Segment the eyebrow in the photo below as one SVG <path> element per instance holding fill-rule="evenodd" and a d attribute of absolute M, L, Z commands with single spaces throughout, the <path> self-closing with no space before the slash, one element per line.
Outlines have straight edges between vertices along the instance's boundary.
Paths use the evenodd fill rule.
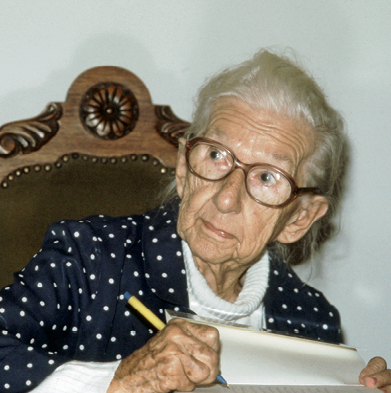
<path fill-rule="evenodd" d="M 226 141 L 228 141 L 228 138 L 226 133 L 217 128 L 214 128 L 210 130 L 207 130 L 208 135 L 212 140 L 214 136 L 215 137 L 220 138 L 224 140 L 223 142 L 219 142 L 225 144 Z M 290 164 L 293 168 L 294 164 L 291 158 L 286 155 L 278 153 L 267 153 L 267 155 L 271 156 L 273 159 L 279 162 L 285 162 L 289 164 Z M 236 155 L 235 151 L 233 153 Z"/>

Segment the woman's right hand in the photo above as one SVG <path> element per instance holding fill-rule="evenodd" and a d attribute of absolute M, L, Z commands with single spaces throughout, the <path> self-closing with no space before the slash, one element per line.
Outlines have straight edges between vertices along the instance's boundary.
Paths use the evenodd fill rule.
<path fill-rule="evenodd" d="M 196 385 L 204 385 L 214 383 L 219 372 L 219 334 L 216 328 L 205 325 L 192 323 L 182 319 L 172 319 L 163 330 L 159 332 L 141 348 L 122 360 L 116 371 L 107 393 L 128 393 L 133 392 L 142 393 L 169 392 L 174 390 L 187 391 L 193 391 Z"/>

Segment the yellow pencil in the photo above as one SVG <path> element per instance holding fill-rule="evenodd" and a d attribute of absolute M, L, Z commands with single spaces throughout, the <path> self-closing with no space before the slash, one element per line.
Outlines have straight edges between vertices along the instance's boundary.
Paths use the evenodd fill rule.
<path fill-rule="evenodd" d="M 140 314 L 144 316 L 156 329 L 161 330 L 165 327 L 164 322 L 159 319 L 155 314 L 141 303 L 136 297 L 132 295 L 129 292 L 125 292 L 124 296 L 130 305 L 135 309 L 140 312 Z M 215 380 L 229 388 L 229 386 L 225 379 L 219 374 Z"/>

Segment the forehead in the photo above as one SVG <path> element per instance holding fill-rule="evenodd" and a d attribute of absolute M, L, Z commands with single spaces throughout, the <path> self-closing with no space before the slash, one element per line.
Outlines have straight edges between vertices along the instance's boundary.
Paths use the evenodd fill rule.
<path fill-rule="evenodd" d="M 209 123 L 205 135 L 224 144 L 234 152 L 240 160 L 247 163 L 260 162 L 265 162 L 280 166 L 292 174 L 298 169 L 299 165 L 309 157 L 315 151 L 315 135 L 311 128 L 303 122 L 296 121 L 291 119 L 284 119 L 273 114 L 260 110 L 255 110 L 237 99 L 233 98 L 223 98 L 216 102 L 212 109 Z"/>

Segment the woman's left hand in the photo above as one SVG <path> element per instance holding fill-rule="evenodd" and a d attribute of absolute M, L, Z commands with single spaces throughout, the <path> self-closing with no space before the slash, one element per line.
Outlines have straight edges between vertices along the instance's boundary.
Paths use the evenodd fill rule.
<path fill-rule="evenodd" d="M 367 387 L 374 388 L 378 388 L 384 392 L 391 393 L 391 370 L 387 368 L 387 363 L 383 358 L 379 357 L 374 357 L 369 361 L 367 366 L 361 371 L 359 378 L 359 382 Z"/>

